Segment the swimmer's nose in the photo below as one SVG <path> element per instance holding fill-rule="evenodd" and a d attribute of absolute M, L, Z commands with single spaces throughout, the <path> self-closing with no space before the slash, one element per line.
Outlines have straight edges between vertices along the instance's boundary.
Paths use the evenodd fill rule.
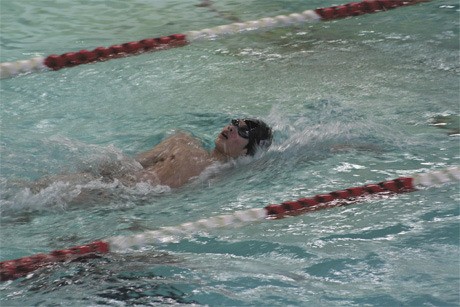
<path fill-rule="evenodd" d="M 236 130 L 234 126 L 230 125 L 224 127 L 221 133 L 225 138 L 225 139 L 229 139 L 231 137 L 233 138 L 236 132 Z"/>
<path fill-rule="evenodd" d="M 230 125 L 226 127 L 228 128 L 227 129 L 230 134 L 233 134 L 237 132 L 237 128 L 235 126 L 231 125 Z"/>

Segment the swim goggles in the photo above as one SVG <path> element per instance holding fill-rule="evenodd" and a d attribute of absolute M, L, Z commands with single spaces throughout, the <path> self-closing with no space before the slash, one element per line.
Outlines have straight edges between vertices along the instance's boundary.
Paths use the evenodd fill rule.
<path fill-rule="evenodd" d="M 249 139 L 250 135 L 250 129 L 247 125 L 243 126 L 240 126 L 240 122 L 244 120 L 234 119 L 232 119 L 231 122 L 232 125 L 236 127 L 237 127 L 238 134 L 243 138 Z"/>

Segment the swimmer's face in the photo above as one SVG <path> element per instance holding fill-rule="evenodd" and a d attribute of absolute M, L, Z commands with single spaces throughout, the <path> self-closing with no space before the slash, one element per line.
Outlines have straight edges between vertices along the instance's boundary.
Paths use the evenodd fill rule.
<path fill-rule="evenodd" d="M 233 120 L 232 124 L 225 126 L 218 136 L 215 141 L 216 150 L 220 152 L 229 157 L 235 158 L 247 154 L 247 149 L 245 148 L 249 142 L 248 138 L 242 137 L 243 133 L 242 133 L 245 129 L 247 127 L 245 122 L 241 120 Z"/>

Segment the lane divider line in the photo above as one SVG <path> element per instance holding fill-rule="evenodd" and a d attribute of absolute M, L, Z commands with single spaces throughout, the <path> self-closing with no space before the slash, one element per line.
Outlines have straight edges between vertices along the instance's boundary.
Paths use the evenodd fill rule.
<path fill-rule="evenodd" d="M 39 268 L 53 263 L 70 261 L 82 257 L 113 252 L 117 253 L 128 251 L 133 248 L 140 248 L 151 245 L 171 242 L 180 237 L 186 237 L 201 232 L 225 227 L 230 228 L 240 227 L 246 224 L 279 219 L 288 216 L 292 216 L 333 207 L 337 207 L 367 200 L 366 196 L 377 195 L 386 195 L 416 191 L 419 188 L 429 188 L 460 181 L 460 167 L 457 166 L 439 170 L 414 175 L 410 177 L 402 177 L 377 183 L 348 188 L 293 201 L 287 201 L 280 204 L 271 204 L 263 208 L 258 208 L 235 212 L 231 214 L 217 216 L 199 220 L 195 222 L 187 222 L 177 226 L 164 227 L 156 230 L 129 236 L 117 236 L 83 245 L 76 246 L 65 249 L 52 251 L 48 254 L 38 254 L 13 260 L 0 261 L 0 280 L 4 281 L 26 276 Z"/>
<path fill-rule="evenodd" d="M 22 74 L 52 70 L 58 70 L 84 64 L 105 61 L 112 59 L 154 51 L 164 50 L 184 46 L 192 42 L 207 39 L 214 39 L 221 36 L 230 35 L 256 30 L 266 30 L 277 27 L 288 27 L 303 24 L 309 22 L 328 21 L 367 14 L 387 11 L 394 8 L 416 4 L 420 2 L 428 2 L 428 0 L 365 0 L 360 2 L 353 2 L 341 5 L 323 8 L 273 17 L 267 17 L 251 21 L 234 23 L 196 31 L 189 31 L 182 34 L 176 34 L 113 45 L 109 47 L 98 47 L 92 50 L 82 50 L 58 55 L 54 54 L 44 57 L 37 57 L 27 60 L 0 63 L 0 79 L 9 78 Z"/>

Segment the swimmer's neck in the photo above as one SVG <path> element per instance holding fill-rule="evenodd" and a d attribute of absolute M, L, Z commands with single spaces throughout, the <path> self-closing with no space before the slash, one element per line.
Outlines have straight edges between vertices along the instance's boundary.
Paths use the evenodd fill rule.
<path fill-rule="evenodd" d="M 222 162 L 228 162 L 232 158 L 216 149 L 214 149 L 210 152 L 210 156 L 212 160 Z"/>

